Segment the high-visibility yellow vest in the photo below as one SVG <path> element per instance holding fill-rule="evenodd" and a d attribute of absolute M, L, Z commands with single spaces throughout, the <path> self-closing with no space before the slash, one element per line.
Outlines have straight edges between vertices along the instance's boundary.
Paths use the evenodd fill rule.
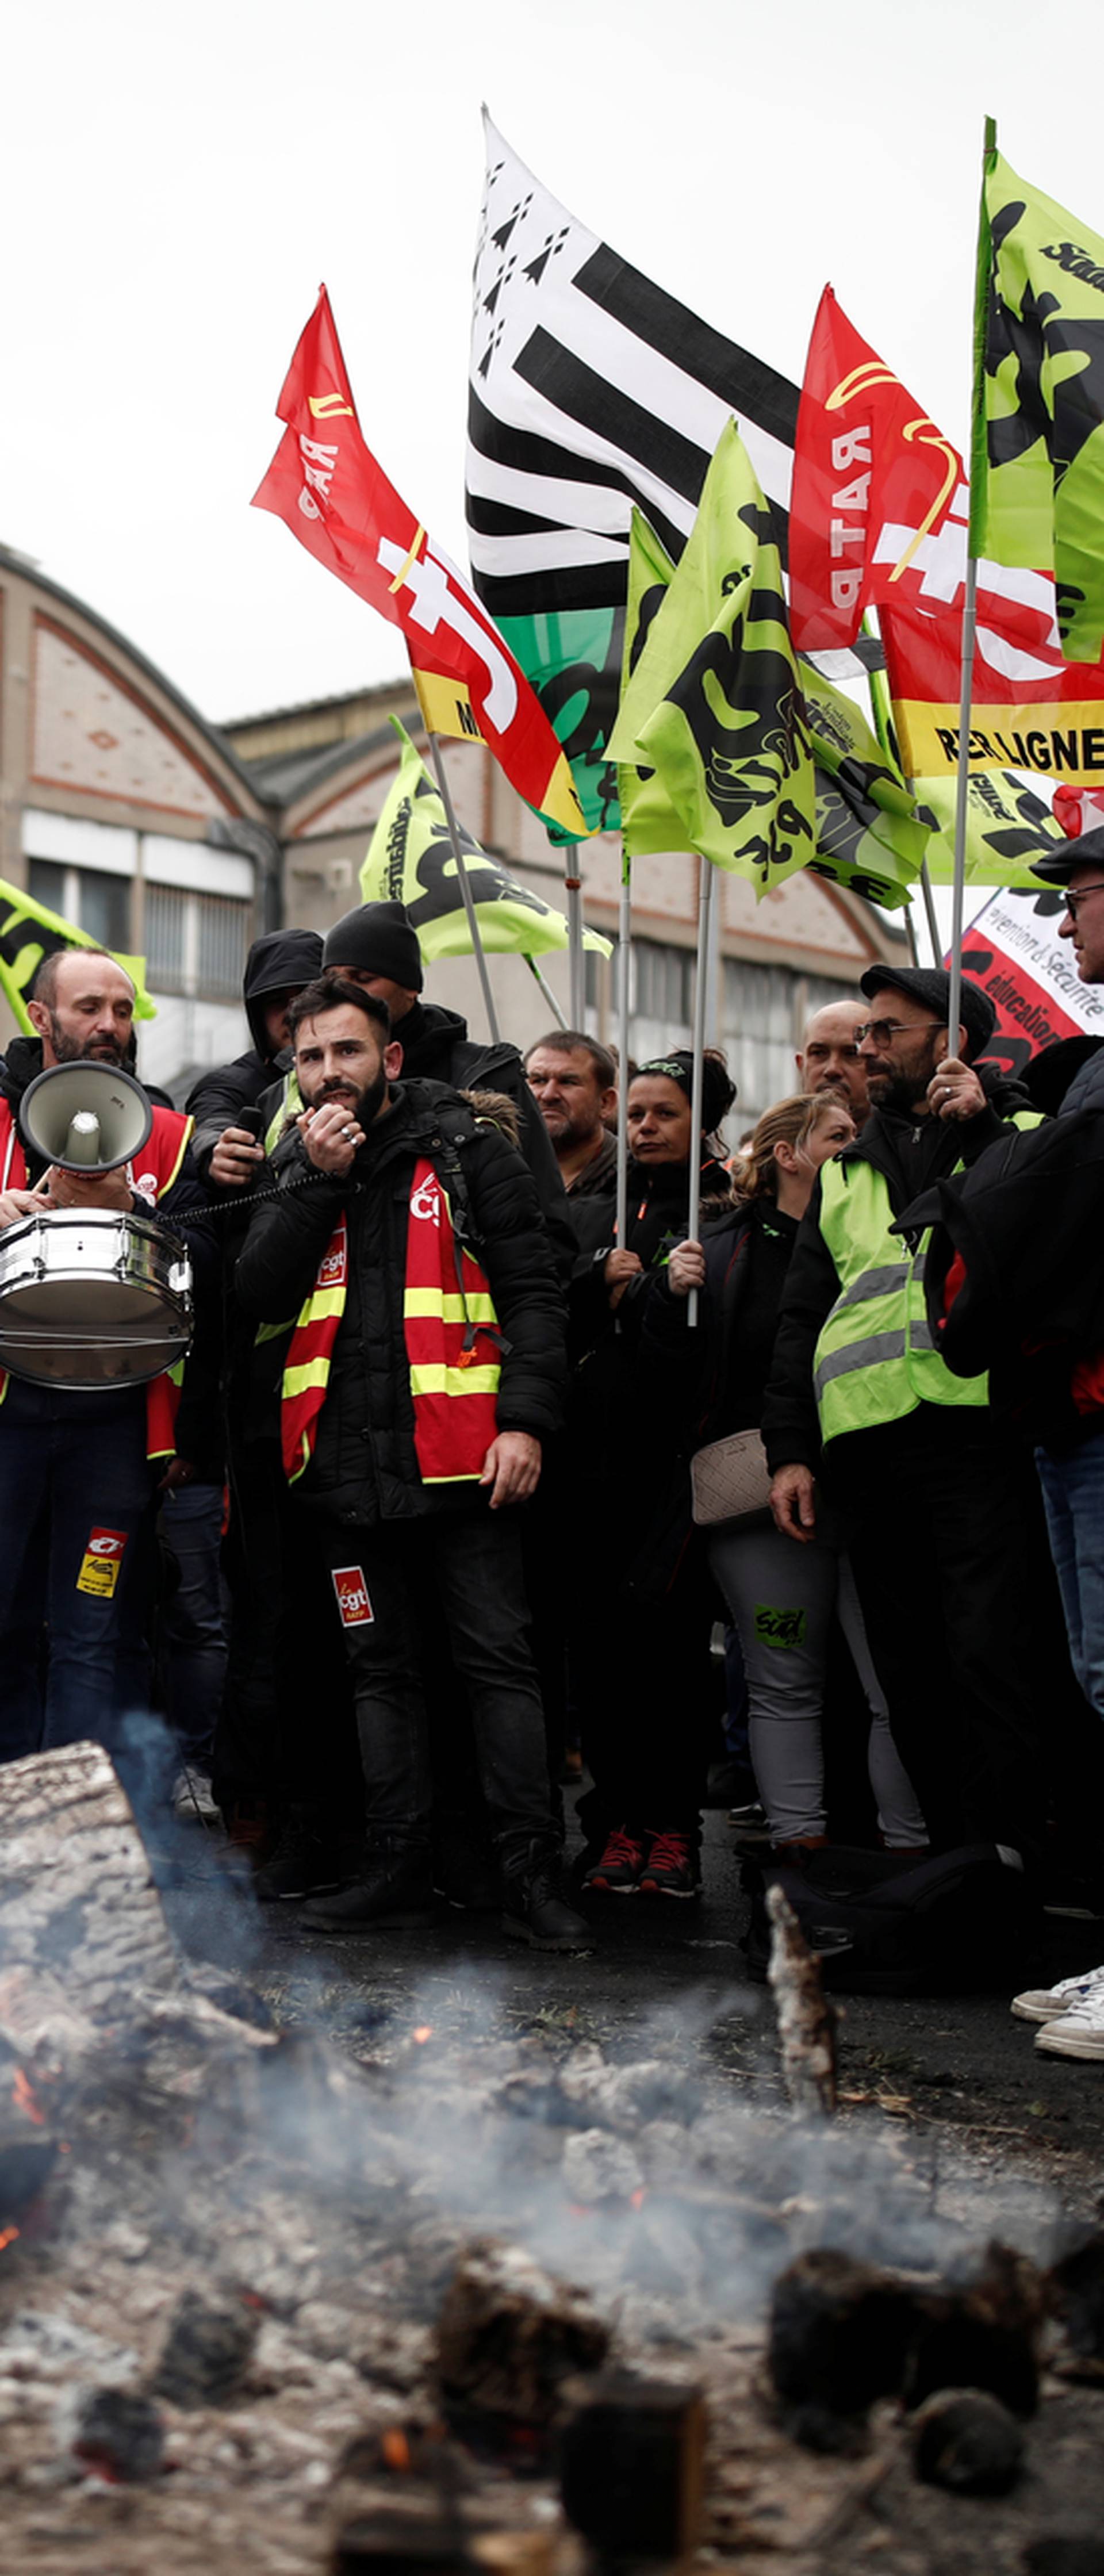
<path fill-rule="evenodd" d="M 814 1359 L 814 1384 L 822 1441 L 900 1420 L 923 1403 L 955 1408 L 987 1406 L 989 1398 L 988 1372 L 967 1379 L 953 1375 L 936 1350 L 927 1317 L 924 1276 L 930 1229 L 912 1253 L 903 1237 L 890 1233 L 894 1213 L 886 1178 L 871 1162 L 857 1159 L 827 1162 L 821 1169 L 821 1233 L 839 1275 L 840 1292 L 818 1337 Z M 1023 1112 L 1010 1123 L 1026 1128 L 1040 1124 L 1037 1112 Z"/>

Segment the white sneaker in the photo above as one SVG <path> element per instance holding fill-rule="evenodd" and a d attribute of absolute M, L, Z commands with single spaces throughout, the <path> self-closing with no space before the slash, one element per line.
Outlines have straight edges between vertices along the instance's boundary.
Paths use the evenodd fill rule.
<path fill-rule="evenodd" d="M 1077 2059 L 1104 2062 L 1104 1980 L 1097 1978 L 1092 1990 L 1077 2003 L 1067 2007 L 1058 2018 L 1044 2024 L 1036 2035 L 1036 2050 Z"/>
<path fill-rule="evenodd" d="M 172 1805 L 174 1817 L 184 1823 L 202 1823 L 205 1827 L 222 1823 L 221 1814 L 213 1796 L 211 1776 L 195 1765 L 185 1765 L 178 1774 L 173 1786 Z"/>
<path fill-rule="evenodd" d="M 1056 2019 L 1079 2005 L 1081 2001 L 1098 1987 L 1104 1992 L 1104 1966 L 1057 1982 L 1051 1989 L 1026 1990 L 1012 1999 L 1011 2010 L 1013 2014 L 1026 2020 L 1043 2023 Z"/>

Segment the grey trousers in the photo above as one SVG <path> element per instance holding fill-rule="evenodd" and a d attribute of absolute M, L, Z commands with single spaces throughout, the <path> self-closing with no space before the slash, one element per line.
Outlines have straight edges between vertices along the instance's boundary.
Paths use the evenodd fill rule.
<path fill-rule="evenodd" d="M 892 1740 L 886 1704 L 872 1663 L 850 1565 L 844 1550 L 820 1537 L 800 1545 L 766 1524 L 719 1526 L 709 1541 L 710 1562 L 739 1634 L 747 1682 L 752 1763 L 774 1843 L 822 1836 L 826 1829 L 821 1721 L 827 1653 L 834 1619 L 843 1627 L 870 1711 L 869 1772 L 883 1838 L 890 1847 L 914 1848 L 927 1840 L 923 1817 Z"/>

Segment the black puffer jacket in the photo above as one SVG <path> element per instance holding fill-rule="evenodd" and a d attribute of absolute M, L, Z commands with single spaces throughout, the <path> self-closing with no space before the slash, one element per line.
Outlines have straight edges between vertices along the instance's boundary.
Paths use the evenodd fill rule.
<path fill-rule="evenodd" d="M 236 1060 L 205 1073 L 194 1085 L 186 1105 L 196 1122 L 192 1150 L 197 1170 L 206 1184 L 212 1152 L 225 1128 L 236 1123 L 239 1110 L 256 1106 L 276 1075 L 291 1063 L 286 1051 L 273 1052 L 265 1027 L 264 1002 L 278 991 L 302 988 L 321 972 L 322 944 L 319 934 L 292 927 L 259 937 L 249 951 L 243 982 L 244 1007 L 254 1045 Z"/>
<path fill-rule="evenodd" d="M 560 1276 L 565 1283 L 571 1276 L 576 1256 L 567 1200 L 555 1155 L 542 1114 L 529 1089 L 520 1052 L 509 1041 L 481 1044 L 469 1039 L 466 1019 L 451 1009 L 418 1001 L 392 1031 L 403 1050 L 402 1080 L 434 1080 L 458 1089 L 499 1091 L 512 1101 L 519 1118 L 519 1149 L 532 1174 Z"/>
<path fill-rule="evenodd" d="M 348 1521 L 402 1520 L 486 1502 L 470 1484 L 424 1488 L 418 1471 L 403 1319 L 408 1205 L 413 1165 L 446 1136 L 459 1151 L 470 1209 L 472 1248 L 486 1271 L 506 1342 L 497 1410 L 499 1430 L 523 1430 L 545 1440 L 559 1427 L 566 1376 L 564 1309 L 533 1184 L 517 1150 L 448 1086 L 419 1081 L 392 1086 L 390 1111 L 375 1123 L 354 1162 L 353 1181 L 314 1177 L 297 1130 L 281 1140 L 272 1160 L 279 1195 L 255 1208 L 235 1276 L 240 1304 L 256 1320 L 274 1325 L 299 1312 L 343 1207 L 349 1224 L 349 1293 L 333 1350 L 330 1378 L 312 1462 L 297 1490 L 324 1509 Z"/>

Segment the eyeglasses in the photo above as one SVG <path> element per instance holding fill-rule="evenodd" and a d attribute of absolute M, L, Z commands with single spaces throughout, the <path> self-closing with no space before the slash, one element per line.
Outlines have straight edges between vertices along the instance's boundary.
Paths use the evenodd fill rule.
<path fill-rule="evenodd" d="M 1078 919 L 1080 906 L 1093 894 L 1099 891 L 1104 891 L 1104 882 L 1081 888 L 1075 893 L 1065 890 L 1065 907 L 1075 925 Z"/>
<path fill-rule="evenodd" d="M 905 1024 L 883 1019 L 878 1019 L 855 1026 L 854 1036 L 857 1045 L 861 1045 L 870 1037 L 879 1048 L 888 1045 L 896 1034 L 930 1035 L 946 1024 L 938 1023 Z"/>

